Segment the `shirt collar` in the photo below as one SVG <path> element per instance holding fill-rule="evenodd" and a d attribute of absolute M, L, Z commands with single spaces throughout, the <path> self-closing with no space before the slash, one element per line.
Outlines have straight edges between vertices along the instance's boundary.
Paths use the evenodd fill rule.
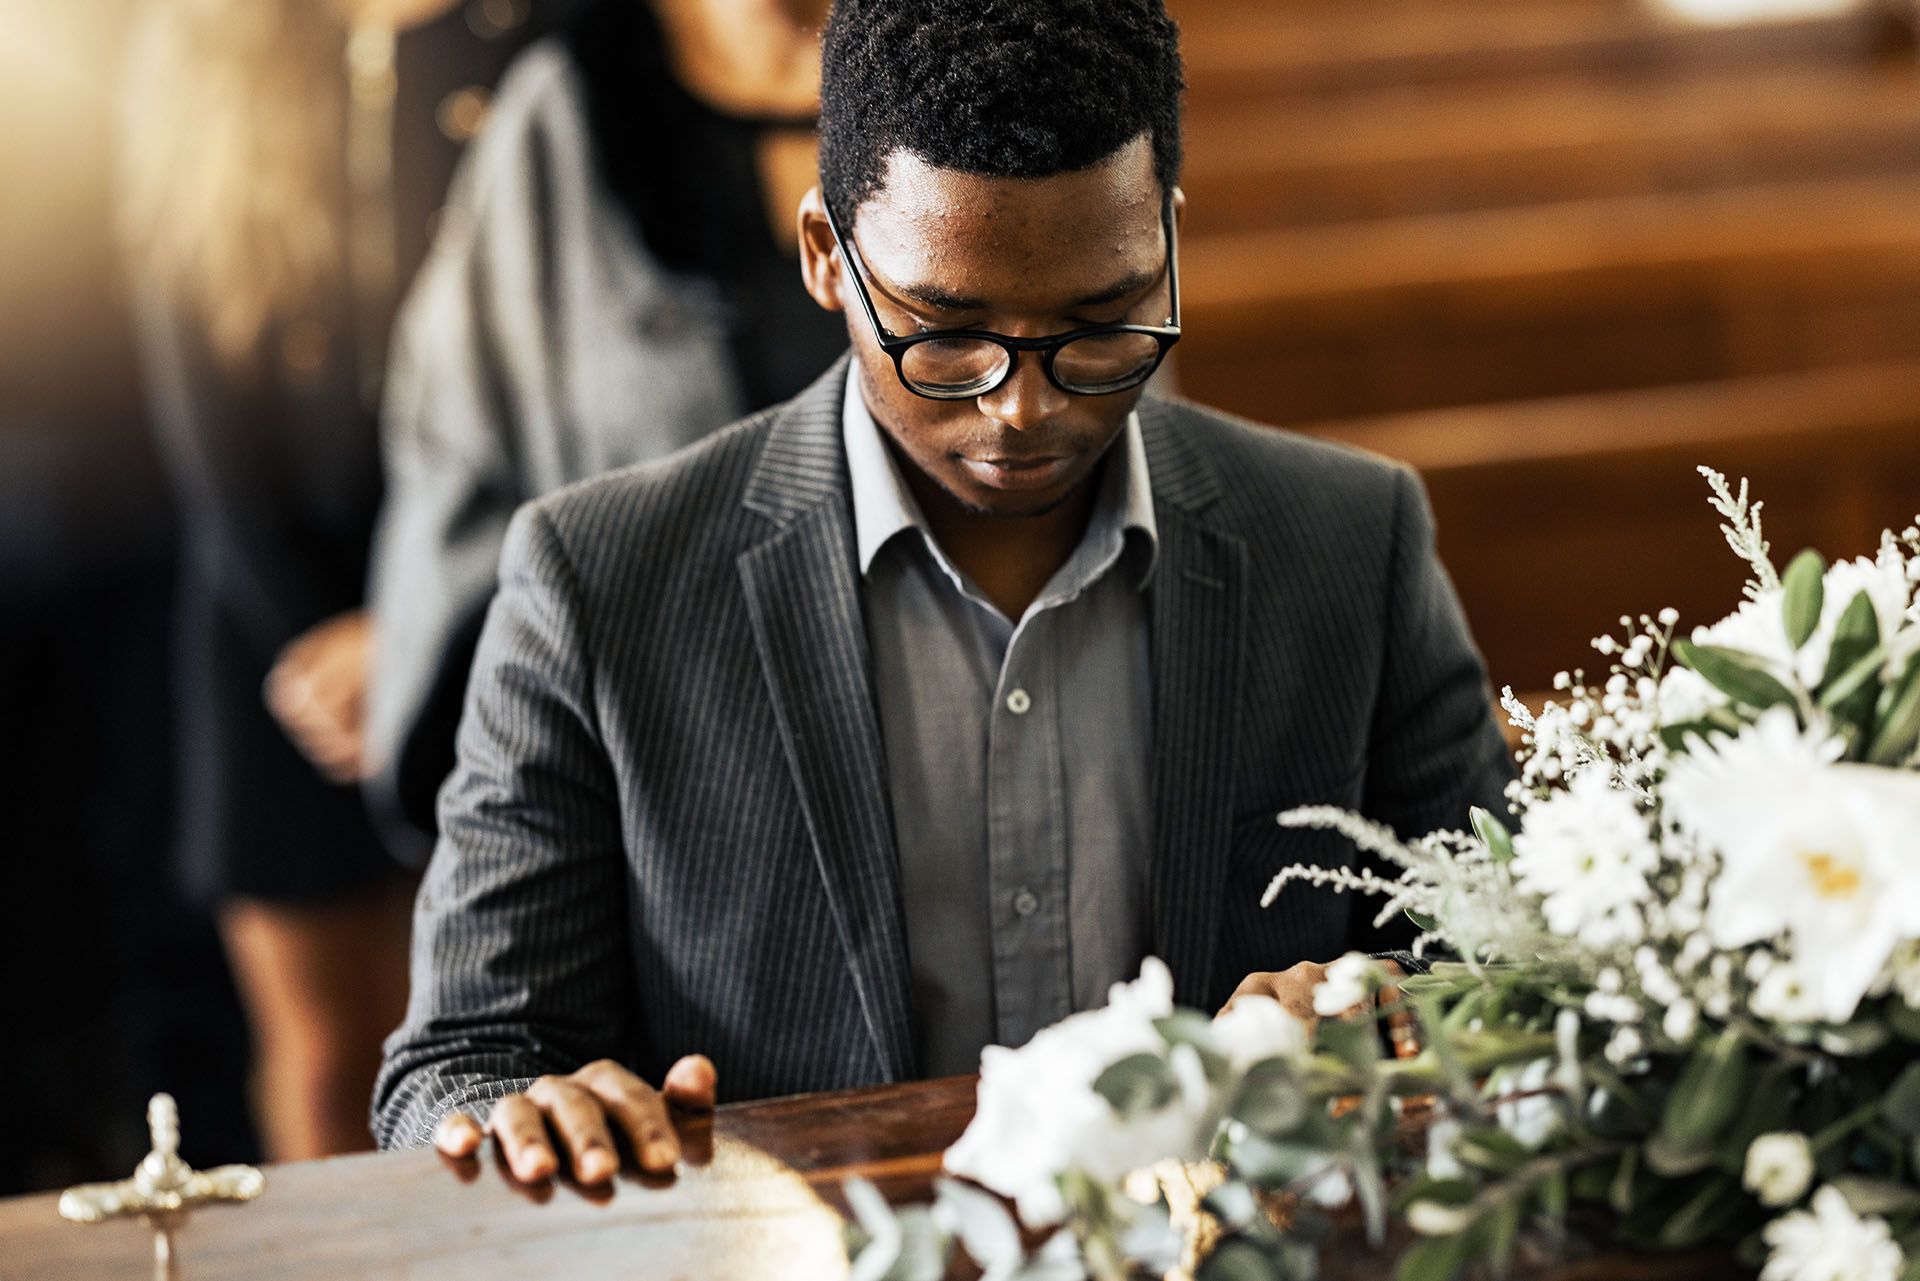
<path fill-rule="evenodd" d="M 903 531 L 918 530 L 944 567 L 946 561 L 859 391 L 861 371 L 857 358 L 849 364 L 842 414 L 843 439 L 847 458 L 859 562 L 863 576 L 869 574 L 881 549 Z M 1157 559 L 1158 535 L 1143 435 L 1137 411 L 1129 415 L 1117 448 L 1109 450 L 1109 463 L 1083 545 L 1105 535 L 1120 540 L 1133 533 L 1144 548 L 1136 583 L 1144 589 Z"/>

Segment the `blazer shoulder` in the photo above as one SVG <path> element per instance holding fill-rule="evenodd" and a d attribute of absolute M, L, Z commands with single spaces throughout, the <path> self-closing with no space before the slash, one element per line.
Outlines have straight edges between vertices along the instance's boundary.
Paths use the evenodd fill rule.
<path fill-rule="evenodd" d="M 610 559 L 630 557 L 634 546 L 645 546 L 648 560 L 665 560 L 693 554 L 729 554 L 748 518 L 741 499 L 779 406 L 746 417 L 664 458 L 640 462 L 571 484 L 523 505 L 521 518 L 532 516 L 547 523 L 585 579 Z"/>
<path fill-rule="evenodd" d="M 1168 417 L 1169 429 L 1193 448 L 1215 473 L 1227 514 L 1236 518 L 1263 519 L 1282 508 L 1342 527 L 1356 518 L 1388 524 L 1406 489 L 1419 490 L 1418 477 L 1408 465 L 1353 446 L 1258 422 L 1182 400 L 1162 400 L 1158 406 Z"/>

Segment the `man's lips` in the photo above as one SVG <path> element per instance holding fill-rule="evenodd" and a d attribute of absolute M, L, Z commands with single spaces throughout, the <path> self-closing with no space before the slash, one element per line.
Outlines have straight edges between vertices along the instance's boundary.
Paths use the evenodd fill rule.
<path fill-rule="evenodd" d="M 1069 467 L 1072 461 L 1071 456 L 1005 457 L 978 458 L 962 456 L 960 460 L 964 469 L 979 482 L 991 488 L 1006 490 L 1028 490 L 1045 488 L 1055 482 Z"/>

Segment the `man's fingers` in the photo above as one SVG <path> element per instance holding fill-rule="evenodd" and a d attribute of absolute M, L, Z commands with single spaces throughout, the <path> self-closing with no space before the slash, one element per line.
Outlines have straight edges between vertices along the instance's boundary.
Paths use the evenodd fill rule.
<path fill-rule="evenodd" d="M 550 1076 L 540 1078 L 528 1090 L 527 1097 L 542 1111 L 570 1157 L 573 1176 L 583 1183 L 599 1183 L 611 1178 L 617 1170 L 619 1162 L 602 1104 L 588 1089 L 570 1078 Z"/>
<path fill-rule="evenodd" d="M 1385 1015 L 1389 1038 L 1395 1058 L 1411 1058 L 1417 1056 L 1421 1049 L 1417 1020 L 1400 987 L 1389 980 L 1380 987 L 1377 999 L 1379 1007 Z M 1379 964 L 1391 980 L 1405 977 L 1405 970 L 1393 960 L 1383 958 Z"/>
<path fill-rule="evenodd" d="M 466 1113 L 454 1112 L 445 1115 L 436 1127 L 433 1142 L 439 1151 L 449 1156 L 462 1158 L 471 1156 L 479 1147 L 483 1137 L 483 1131 L 479 1122 Z"/>
<path fill-rule="evenodd" d="M 663 1083 L 662 1092 L 670 1102 L 692 1110 L 709 1110 L 715 1105 L 717 1086 L 717 1069 L 705 1055 L 693 1054 L 682 1057 L 670 1069 Z"/>
<path fill-rule="evenodd" d="M 586 1086 L 602 1104 L 626 1136 L 641 1168 L 654 1174 L 671 1171 L 681 1157 L 681 1149 L 662 1096 L 632 1074 L 608 1072 L 582 1078 Z"/>
<path fill-rule="evenodd" d="M 525 1095 L 505 1096 L 497 1102 L 490 1113 L 486 1128 L 493 1134 L 510 1169 L 522 1182 L 536 1182 L 552 1177 L 558 1168 L 558 1161 L 548 1136 L 545 1118 L 539 1107 Z"/>

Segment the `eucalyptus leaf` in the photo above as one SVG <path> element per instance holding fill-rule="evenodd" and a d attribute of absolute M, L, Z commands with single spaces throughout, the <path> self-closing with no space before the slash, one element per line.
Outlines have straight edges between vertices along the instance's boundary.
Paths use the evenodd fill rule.
<path fill-rule="evenodd" d="M 1511 833 L 1502 821 L 1488 810 L 1478 806 L 1470 807 L 1470 821 L 1475 834 L 1487 848 L 1490 858 L 1496 863 L 1510 862 L 1514 855 Z"/>
<path fill-rule="evenodd" d="M 1379 1035 L 1373 1022 L 1351 1022 L 1340 1020 L 1329 1020 L 1320 1022 L 1317 1035 L 1317 1049 L 1330 1054 L 1347 1065 L 1363 1072 L 1370 1072 L 1380 1057 Z"/>
<path fill-rule="evenodd" d="M 1660 1135 L 1678 1154 L 1707 1149 L 1727 1126 L 1740 1108 L 1747 1069 L 1744 1039 L 1737 1030 L 1729 1028 L 1697 1048 L 1686 1063 L 1664 1108 Z"/>
<path fill-rule="evenodd" d="M 1820 683 L 1818 703 L 1841 719 L 1862 720 L 1870 711 L 1878 692 L 1878 673 L 1884 658 L 1877 613 L 1869 593 L 1862 589 L 1850 602 L 1837 621 L 1827 665 Z"/>
<path fill-rule="evenodd" d="M 1228 1074 L 1230 1060 L 1220 1047 L 1213 1033 L 1213 1020 L 1197 1010 L 1179 1009 L 1172 1014 L 1155 1020 L 1154 1026 L 1169 1046 L 1185 1044 L 1194 1049 L 1209 1080 L 1217 1084 Z"/>
<path fill-rule="evenodd" d="M 1826 567 L 1825 559 L 1816 551 L 1808 549 L 1798 554 L 1791 562 L 1783 575 L 1782 618 L 1789 643 L 1796 651 L 1802 648 L 1817 628 L 1824 605 L 1824 588 L 1823 577 Z"/>
<path fill-rule="evenodd" d="M 1746 1196 L 1738 1181 L 1732 1177 L 1716 1175 L 1705 1180 L 1698 1190 L 1672 1214 L 1660 1228 L 1657 1239 L 1664 1248 L 1676 1249 L 1699 1245 L 1718 1233 L 1746 1204 Z"/>
<path fill-rule="evenodd" d="M 1259 1134 L 1278 1137 L 1293 1130 L 1308 1116 L 1308 1101 L 1305 1090 L 1286 1063 L 1278 1059 L 1255 1063 L 1245 1075 L 1227 1114 Z"/>
<path fill-rule="evenodd" d="M 1156 1055 L 1142 1052 L 1121 1059 L 1102 1071 L 1092 1084 L 1092 1089 L 1108 1102 L 1121 1119 L 1127 1120 L 1163 1107 L 1178 1091 L 1178 1082 L 1167 1062 Z"/>
<path fill-rule="evenodd" d="M 1488 1239 L 1486 1255 L 1491 1273 L 1496 1278 L 1504 1279 L 1510 1275 L 1514 1249 L 1523 1215 L 1523 1198 L 1511 1197 L 1490 1214 L 1485 1221 L 1484 1229 Z"/>
<path fill-rule="evenodd" d="M 1881 702 L 1889 704 L 1885 713 L 1878 717 L 1878 727 L 1865 758 L 1869 763 L 1879 765 L 1898 765 L 1913 753 L 1920 740 L 1920 658 L 1911 662 L 1903 681 L 1883 694 Z"/>
<path fill-rule="evenodd" d="M 1453 1153 L 1463 1164 L 1502 1177 L 1517 1169 L 1531 1157 L 1531 1152 L 1510 1134 L 1495 1128 L 1477 1128 L 1463 1132 L 1453 1145 Z"/>
<path fill-rule="evenodd" d="M 1710 1146 L 1683 1147 L 1675 1143 L 1663 1133 L 1656 1133 L 1644 1145 L 1642 1150 L 1647 1168 L 1661 1176 L 1675 1178 L 1696 1173 L 1714 1164 L 1717 1155 Z"/>
<path fill-rule="evenodd" d="M 1758 710 L 1795 702 L 1793 693 L 1772 674 L 1761 659 L 1743 651 L 1720 646 L 1697 644 L 1687 640 L 1675 640 L 1674 651 L 1679 660 L 1737 703 Z"/>
<path fill-rule="evenodd" d="M 1472 1242 L 1466 1234 L 1421 1238 L 1401 1256 L 1394 1274 L 1395 1281 L 1452 1281 L 1465 1267 Z"/>
<path fill-rule="evenodd" d="M 1920 1137 L 1920 1063 L 1910 1063 L 1894 1081 L 1881 1102 L 1881 1113 L 1897 1132 L 1906 1137 Z"/>
<path fill-rule="evenodd" d="M 1245 1240 L 1228 1240 L 1215 1249 L 1201 1265 L 1196 1274 L 1196 1281 L 1284 1281 L 1282 1273 L 1259 1246 Z"/>
<path fill-rule="evenodd" d="M 1615 1214 L 1623 1217 L 1632 1212 L 1636 1203 L 1636 1177 L 1639 1165 L 1639 1151 L 1629 1147 L 1622 1155 L 1610 1183 L 1606 1199 L 1608 1204 Z"/>

